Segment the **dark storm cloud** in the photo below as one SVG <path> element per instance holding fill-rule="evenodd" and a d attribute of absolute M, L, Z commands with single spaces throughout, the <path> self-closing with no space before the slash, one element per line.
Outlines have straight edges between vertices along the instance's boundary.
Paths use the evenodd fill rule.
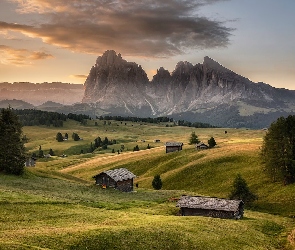
<path fill-rule="evenodd" d="M 190 49 L 198 49 L 224 47 L 228 45 L 232 29 L 226 27 L 224 23 L 199 16 L 197 10 L 204 5 L 225 0 L 164 0 L 160 1 L 150 0 L 116 0 L 112 1 L 100 0 L 75 0 L 71 1 L 55 0 L 14 0 L 19 6 L 18 11 L 22 13 L 40 13 L 40 20 L 47 20 L 39 24 L 31 25 L 0 22 L 0 29 L 19 31 L 33 37 L 38 37 L 47 43 L 79 52 L 98 54 L 108 49 L 112 49 L 128 55 L 166 57 L 184 52 Z"/>

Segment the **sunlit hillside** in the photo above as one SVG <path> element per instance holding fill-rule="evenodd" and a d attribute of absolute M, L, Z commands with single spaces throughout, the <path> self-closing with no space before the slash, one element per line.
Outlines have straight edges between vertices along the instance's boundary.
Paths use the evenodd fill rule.
<path fill-rule="evenodd" d="M 281 183 L 272 183 L 265 174 L 259 155 L 262 139 L 266 131 L 262 130 L 232 129 L 223 128 L 206 129 L 175 126 L 171 123 L 151 124 L 112 121 L 108 123 L 91 120 L 85 127 L 74 121 L 67 121 L 62 128 L 44 127 L 24 127 L 24 132 L 29 140 L 26 144 L 29 154 L 38 153 L 40 147 L 46 155 L 51 148 L 55 153 L 52 157 L 38 159 L 35 167 L 28 167 L 22 177 L 0 175 L 0 224 L 1 228 L 0 241 L 0 249 L 31 249 L 35 248 L 54 249 L 293 249 L 295 233 L 295 184 L 286 186 Z M 179 217 L 175 200 L 184 194 L 199 195 L 227 198 L 231 189 L 232 182 L 238 173 L 246 180 L 250 189 L 260 197 L 252 205 L 246 204 L 244 219 L 234 220 L 203 217 Z M 126 167 L 138 177 L 134 180 L 138 186 L 133 193 L 122 193 L 113 189 L 102 189 L 94 184 L 93 176 L 105 170 Z M 213 149 L 203 150 L 196 150 L 194 146 L 188 144 L 190 135 L 194 131 L 205 144 L 212 135 L 218 144 Z M 98 136 L 104 139 L 116 140 L 116 144 L 110 145 L 104 150 L 99 148 L 89 154 L 88 149 Z M 166 154 L 164 145 L 165 141 L 176 141 L 185 143 L 182 151 Z M 164 187 L 157 191 L 152 189 L 151 183 L 155 174 L 160 174 Z M 67 141 L 57 142 L 56 137 L 57 132 L 70 134 Z M 73 132 L 77 133 L 83 140 L 75 141 L 71 138 Z M 140 150 L 132 152 L 137 144 Z"/>

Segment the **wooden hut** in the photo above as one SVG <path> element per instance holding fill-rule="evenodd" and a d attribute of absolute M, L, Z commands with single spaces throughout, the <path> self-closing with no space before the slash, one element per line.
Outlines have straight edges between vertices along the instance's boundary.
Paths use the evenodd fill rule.
<path fill-rule="evenodd" d="M 92 177 L 96 180 L 96 185 L 101 185 L 103 188 L 112 187 L 121 191 L 125 192 L 129 192 L 133 191 L 133 183 L 134 185 L 133 179 L 137 176 L 125 168 L 118 168 L 120 169 L 108 170 L 100 173 Z"/>
<path fill-rule="evenodd" d="M 202 142 L 201 142 L 197 144 L 196 143 L 195 148 L 198 150 L 208 149 L 209 147 L 209 146 Z"/>
<path fill-rule="evenodd" d="M 166 142 L 165 147 L 166 145 L 166 153 L 168 153 L 182 150 L 183 143 L 181 142 Z"/>
<path fill-rule="evenodd" d="M 243 218 L 244 206 L 244 202 L 241 200 L 231 200 L 215 198 L 210 197 L 194 196 L 182 196 L 178 201 L 177 205 L 180 209 L 180 214 L 183 216 L 206 216 L 219 218 L 238 219 Z"/>

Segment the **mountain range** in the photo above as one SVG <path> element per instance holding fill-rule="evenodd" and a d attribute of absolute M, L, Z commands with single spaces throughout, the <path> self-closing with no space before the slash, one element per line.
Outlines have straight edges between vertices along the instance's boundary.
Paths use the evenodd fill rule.
<path fill-rule="evenodd" d="M 184 120 L 192 122 L 200 122 L 222 127 L 237 127 L 260 128 L 267 127 L 280 116 L 295 114 L 295 91 L 286 89 L 276 88 L 261 82 L 255 83 L 223 66 L 209 57 L 205 57 L 203 62 L 195 65 L 185 61 L 177 63 L 174 70 L 170 72 L 162 67 L 158 69 L 152 80 L 149 80 L 146 73 L 141 66 L 134 62 L 129 62 L 123 59 L 121 55 L 112 50 L 108 50 L 96 60 L 95 65 L 91 67 L 89 74 L 84 84 L 45 83 L 41 84 L 23 83 L 0 83 L 0 107 L 10 105 L 19 109 L 32 106 L 37 109 L 67 113 L 83 113 L 93 117 L 103 115 L 149 117 L 169 116 L 177 120 Z M 28 103 L 22 103 L 17 101 L 3 99 L 18 99 Z"/>
<path fill-rule="evenodd" d="M 295 91 L 276 88 L 262 82 L 256 83 L 226 68 L 209 57 L 205 57 L 203 62 L 195 65 L 185 61 L 178 63 L 172 73 L 161 67 L 150 81 L 141 66 L 133 62 L 128 62 L 113 50 L 108 50 L 103 55 L 98 57 L 85 82 L 85 92 L 82 102 L 91 104 L 94 108 L 98 108 L 114 115 L 137 116 L 170 116 L 177 119 L 204 122 L 223 127 L 248 127 L 255 128 L 268 126 L 276 118 L 290 114 L 294 114 L 295 102 Z"/>

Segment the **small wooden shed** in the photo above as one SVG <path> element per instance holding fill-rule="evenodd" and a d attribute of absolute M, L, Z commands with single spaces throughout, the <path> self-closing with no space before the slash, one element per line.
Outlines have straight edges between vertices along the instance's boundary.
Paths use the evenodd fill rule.
<path fill-rule="evenodd" d="M 239 219 L 243 217 L 244 209 L 244 202 L 241 200 L 232 200 L 216 198 L 209 197 L 195 196 L 182 196 L 179 200 L 176 206 L 180 208 L 180 214 L 183 216 L 206 216 L 219 218 L 232 219 Z"/>
<path fill-rule="evenodd" d="M 133 186 L 134 182 L 133 179 L 137 176 L 125 168 L 118 168 L 120 169 L 108 170 L 100 173 L 92 177 L 96 180 L 96 185 L 101 185 L 103 188 L 112 187 L 121 191 L 125 192 L 129 192 L 133 191 Z"/>
<path fill-rule="evenodd" d="M 166 153 L 168 153 L 182 150 L 183 144 L 182 142 L 166 142 L 165 147 L 166 145 Z"/>
<path fill-rule="evenodd" d="M 209 146 L 202 142 L 201 142 L 197 144 L 196 143 L 195 148 L 198 150 L 208 149 L 209 147 Z"/>

